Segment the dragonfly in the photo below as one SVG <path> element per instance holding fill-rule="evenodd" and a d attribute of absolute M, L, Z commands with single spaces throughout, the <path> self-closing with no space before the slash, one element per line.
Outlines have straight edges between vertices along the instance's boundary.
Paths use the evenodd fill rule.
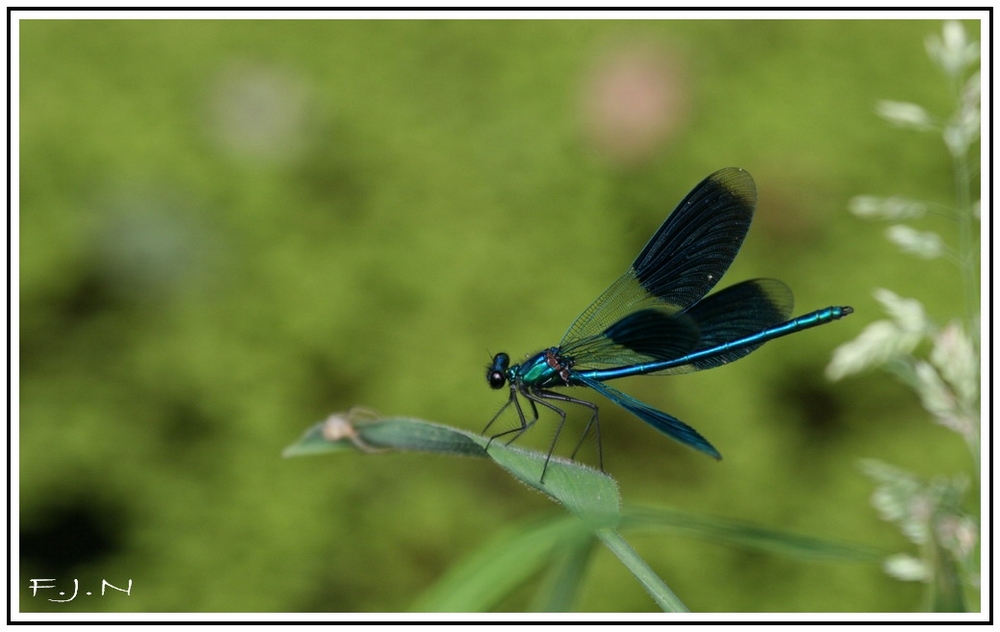
<path fill-rule="evenodd" d="M 718 367 L 744 357 L 768 341 L 838 320 L 854 312 L 850 306 L 830 306 L 792 319 L 793 293 L 781 280 L 765 278 L 744 281 L 709 295 L 734 260 L 751 224 L 757 199 L 755 182 L 746 170 L 731 167 L 714 172 L 696 186 L 664 221 L 627 270 L 581 313 L 557 345 L 537 352 L 519 364 L 512 364 L 508 353 L 496 353 L 486 371 L 487 382 L 492 389 L 509 388 L 509 399 L 484 428 L 483 434 L 511 405 L 516 410 L 520 424 L 490 437 L 490 441 L 510 434 L 512 443 L 539 420 L 538 405 L 555 412 L 561 418 L 542 470 L 542 480 L 567 416 L 560 404 L 576 404 L 590 409 L 591 417 L 571 456 L 572 460 L 593 427 L 600 466 L 604 470 L 598 407 L 593 403 L 551 389 L 566 387 L 588 387 L 676 441 L 719 460 L 721 453 L 691 426 L 607 384 L 610 380 L 639 375 L 676 375 Z M 532 417 L 527 418 L 521 398 L 527 401 Z"/>

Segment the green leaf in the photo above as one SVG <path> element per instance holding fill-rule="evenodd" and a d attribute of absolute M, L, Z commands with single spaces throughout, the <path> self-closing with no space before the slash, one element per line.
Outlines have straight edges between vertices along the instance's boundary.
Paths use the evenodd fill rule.
<path fill-rule="evenodd" d="M 584 465 L 557 457 L 550 458 L 542 481 L 542 470 L 545 466 L 546 454 L 493 443 L 487 452 L 492 459 L 526 485 L 548 495 L 594 527 L 616 525 L 620 517 L 620 497 L 616 481 L 606 474 Z"/>
<path fill-rule="evenodd" d="M 491 605 L 501 596 L 536 571 L 541 562 L 551 557 L 554 544 L 593 533 L 621 559 L 658 603 L 667 611 L 686 611 L 685 607 L 614 529 L 621 520 L 621 500 L 616 482 L 606 474 L 572 461 L 491 441 L 484 437 L 459 429 L 410 418 L 380 418 L 357 407 L 346 413 L 332 415 L 325 421 L 311 428 L 294 444 L 284 451 L 285 457 L 353 449 L 368 453 L 396 450 L 413 450 L 465 456 L 487 456 L 530 488 L 544 493 L 573 513 L 575 517 L 539 527 L 540 533 L 519 534 L 476 554 L 417 604 L 416 609 L 441 610 L 475 610 Z M 570 601 L 576 589 L 568 575 L 552 579 L 552 596 L 539 601 L 544 606 L 558 607 Z M 582 568 L 583 559 L 569 554 L 563 573 Z"/>
<path fill-rule="evenodd" d="M 396 417 L 379 418 L 358 407 L 346 413 L 338 413 L 307 430 L 298 441 L 284 450 L 283 455 L 287 457 L 341 451 L 352 449 L 370 453 L 394 450 L 420 451 L 461 456 L 488 457 L 526 485 L 547 495 L 590 524 L 594 528 L 616 524 L 620 517 L 620 496 L 616 482 L 605 473 L 572 461 L 495 442 L 490 443 L 487 438 L 467 431 L 416 419 Z M 545 474 L 544 482 L 541 475 L 544 467 Z"/>
<path fill-rule="evenodd" d="M 298 441 L 285 449 L 282 456 L 288 457 L 353 450 L 372 453 L 393 450 L 418 451 L 464 456 L 485 457 L 486 453 L 478 438 L 460 430 L 420 420 L 405 418 L 380 418 L 362 408 L 355 408 L 345 413 L 337 413 L 308 429 Z"/>

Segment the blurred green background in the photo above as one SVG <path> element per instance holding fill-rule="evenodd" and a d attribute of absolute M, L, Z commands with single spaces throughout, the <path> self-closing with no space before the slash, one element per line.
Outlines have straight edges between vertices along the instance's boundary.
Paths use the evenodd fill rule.
<path fill-rule="evenodd" d="M 42 21 L 20 22 L 20 552 L 23 611 L 403 611 L 453 564 L 514 522 L 561 510 L 484 461 L 411 454 L 282 459 L 279 453 L 315 421 L 357 404 L 479 431 L 507 397 L 488 388 L 483 377 L 491 354 L 506 350 L 514 359 L 557 342 L 578 313 L 621 273 L 679 199 L 704 176 L 727 165 L 753 173 L 760 191 L 756 222 L 722 287 L 750 277 L 778 276 L 796 291 L 796 314 L 833 304 L 855 306 L 856 314 L 844 321 L 774 342 L 739 363 L 701 374 L 619 381 L 624 390 L 691 423 L 724 453 L 720 463 L 683 447 L 598 397 L 607 470 L 619 480 L 626 502 L 667 506 L 899 551 L 907 541 L 868 504 L 872 485 L 857 469 L 857 459 L 874 456 L 923 474 L 954 471 L 967 461 L 960 438 L 928 420 L 909 391 L 882 373 L 829 385 L 821 374 L 833 349 L 883 314 L 870 293 L 878 286 L 923 300 L 933 317 L 945 320 L 962 300 L 952 269 L 897 254 L 877 226 L 849 216 L 846 203 L 853 194 L 897 194 L 947 203 L 952 185 L 948 157 L 937 137 L 892 129 L 872 113 L 878 98 L 913 101 L 945 115 L 949 103 L 945 82 L 924 54 L 924 37 L 941 29 L 932 21 Z M 877 566 L 786 560 L 695 541 L 624 534 L 693 611 L 903 611 L 918 609 L 921 586 L 889 580 Z M 655 610 L 655 605 L 614 557 L 602 551 L 593 559 L 580 607 L 596 611 Z M 135 581 L 132 594 L 54 604 L 29 594 L 28 579 Z M 545 417 L 523 444 L 545 449 L 556 425 Z M 570 451 L 587 415 L 574 411 L 560 453 Z M 529 585 L 502 606 L 517 611 L 529 602 Z"/>

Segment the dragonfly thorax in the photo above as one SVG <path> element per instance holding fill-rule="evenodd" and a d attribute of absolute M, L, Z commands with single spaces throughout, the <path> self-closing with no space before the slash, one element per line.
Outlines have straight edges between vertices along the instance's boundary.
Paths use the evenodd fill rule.
<path fill-rule="evenodd" d="M 551 347 L 527 358 L 522 364 L 510 365 L 510 357 L 505 353 L 496 354 L 487 369 L 487 381 L 492 389 L 502 389 L 509 381 L 512 386 L 542 388 L 571 385 L 570 370 L 573 364 L 572 360 L 560 355 L 557 347 Z"/>
<path fill-rule="evenodd" d="M 518 381 L 527 386 L 539 388 L 547 388 L 557 386 L 570 386 L 570 369 L 573 365 L 572 360 L 559 355 L 557 347 L 551 347 L 530 357 L 523 364 L 511 368 Z"/>

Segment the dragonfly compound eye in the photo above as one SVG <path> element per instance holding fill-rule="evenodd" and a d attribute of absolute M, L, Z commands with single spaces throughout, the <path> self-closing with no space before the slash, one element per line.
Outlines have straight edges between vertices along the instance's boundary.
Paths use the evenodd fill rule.
<path fill-rule="evenodd" d="M 506 376 L 501 370 L 492 370 L 491 368 L 487 375 L 488 382 L 491 388 L 496 389 L 502 388 L 506 382 Z"/>
<path fill-rule="evenodd" d="M 499 353 L 494 356 L 492 361 L 487 370 L 487 380 L 491 388 L 496 389 L 502 388 L 505 384 L 507 379 L 506 372 L 509 366 L 509 356 L 505 353 Z"/>

